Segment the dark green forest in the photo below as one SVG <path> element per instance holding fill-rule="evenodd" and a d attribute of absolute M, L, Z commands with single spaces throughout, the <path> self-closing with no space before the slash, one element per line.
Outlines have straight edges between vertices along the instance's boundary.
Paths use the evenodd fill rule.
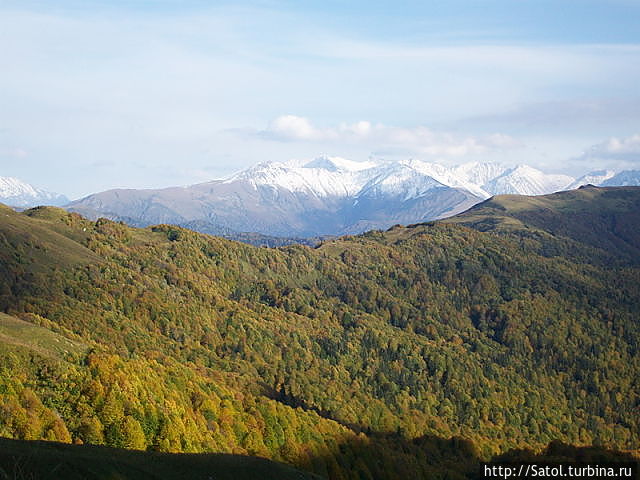
<path fill-rule="evenodd" d="M 56 208 L 40 207 L 20 213 L 0 206 L 0 315 L 0 436 L 22 440 L 46 440 L 160 452 L 211 452 L 264 457 L 333 479 L 468 478 L 480 461 L 518 450 L 536 456 L 552 442 L 638 453 L 640 437 L 640 187 L 588 188 L 540 197 L 498 196 L 448 220 L 328 240 L 316 246 L 255 247 L 166 225 L 137 229 L 103 219 L 94 222 Z"/>

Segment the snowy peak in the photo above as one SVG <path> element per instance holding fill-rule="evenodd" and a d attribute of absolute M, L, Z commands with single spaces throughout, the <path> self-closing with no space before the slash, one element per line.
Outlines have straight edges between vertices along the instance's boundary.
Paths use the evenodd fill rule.
<path fill-rule="evenodd" d="M 15 197 L 22 195 L 35 196 L 39 195 L 36 189 L 30 185 L 21 181 L 16 178 L 12 177 L 0 177 L 0 195 L 2 198 Z"/>
<path fill-rule="evenodd" d="M 0 177 L 0 202 L 12 206 L 25 208 L 40 205 L 50 205 L 59 206 L 68 203 L 68 199 L 64 196 L 59 194 L 39 189 L 14 177 Z"/>
<path fill-rule="evenodd" d="M 371 177 L 358 194 L 357 197 L 377 197 L 386 196 L 395 198 L 399 198 L 404 201 L 421 196 L 430 190 L 447 186 L 424 171 L 420 171 L 417 164 L 411 162 L 407 163 L 398 162 L 392 163 L 376 169 Z"/>
<path fill-rule="evenodd" d="M 570 185 L 569 184 L 568 189 L 575 189 L 585 185 L 600 185 L 604 182 L 613 177 L 614 177 L 615 173 L 613 170 L 596 170 L 588 173 L 580 177 Z"/>
<path fill-rule="evenodd" d="M 640 170 L 625 170 L 627 171 L 622 171 L 612 176 L 604 181 L 599 185 L 604 186 L 640 186 Z"/>
<path fill-rule="evenodd" d="M 226 183 L 247 182 L 255 189 L 261 188 L 282 189 L 292 192 L 311 194 L 320 197 L 338 196 L 339 197 L 352 196 L 361 188 L 363 181 L 359 180 L 358 169 L 346 170 L 347 163 L 337 162 L 336 159 L 320 158 L 306 164 L 270 162 L 259 164 L 235 175 L 224 181 Z M 316 162 L 316 166 L 311 165 Z"/>
<path fill-rule="evenodd" d="M 356 162 L 338 157 L 321 156 L 310 161 L 293 160 L 285 163 L 270 162 L 262 163 L 229 178 L 224 182 L 248 181 L 255 190 L 260 187 L 279 188 L 292 192 L 302 192 L 320 197 L 359 197 L 377 195 L 388 195 L 406 200 L 422 196 L 434 188 L 448 187 L 465 191 L 483 200 L 495 194 L 512 194 L 535 195 L 546 194 L 568 188 L 575 180 L 567 175 L 547 174 L 526 165 L 520 165 L 510 168 L 497 163 L 467 163 L 450 168 L 439 164 L 417 160 Z"/>
<path fill-rule="evenodd" d="M 551 193 L 565 189 L 574 181 L 574 178 L 565 175 L 553 174 L 546 174 L 532 167 L 525 165 L 520 165 L 505 170 L 502 174 L 484 184 L 482 188 L 493 195 L 502 194 L 541 195 Z"/>
<path fill-rule="evenodd" d="M 415 160 L 412 160 L 405 163 L 419 172 L 436 180 L 442 184 L 454 188 L 458 188 L 466 190 L 474 195 L 484 199 L 491 196 L 477 184 L 469 181 L 464 177 L 457 174 L 456 170 L 448 168 L 438 164 L 424 162 Z"/>
<path fill-rule="evenodd" d="M 355 197 L 370 196 L 376 193 L 409 199 L 423 195 L 432 188 L 447 187 L 464 190 L 482 199 L 491 196 L 479 186 L 460 177 L 452 170 L 441 165 L 417 160 L 397 161 L 375 161 L 357 162 L 337 157 L 329 157 L 323 156 L 307 162 L 295 160 L 283 163 L 273 162 L 262 163 L 230 177 L 223 182 L 230 183 L 241 181 L 248 182 L 254 189 L 263 188 L 280 188 L 292 192 L 302 192 L 321 197 Z"/>
<path fill-rule="evenodd" d="M 472 184 L 481 186 L 501 175 L 507 170 L 507 167 L 498 163 L 490 162 L 485 163 L 475 162 L 470 162 L 454 167 L 451 171 L 461 179 Z"/>

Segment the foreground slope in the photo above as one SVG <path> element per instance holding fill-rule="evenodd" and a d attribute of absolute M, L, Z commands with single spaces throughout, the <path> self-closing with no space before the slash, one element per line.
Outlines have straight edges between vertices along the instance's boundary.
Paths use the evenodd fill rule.
<path fill-rule="evenodd" d="M 469 226 L 441 223 L 417 225 L 328 241 L 316 248 L 293 246 L 280 249 L 256 248 L 170 226 L 135 229 L 105 220 L 90 221 L 54 208 L 1 213 L 0 311 L 72 341 L 78 350 L 52 354 L 41 344 L 11 341 L 1 343 L 8 353 L 1 356 L 2 436 L 104 444 L 117 447 L 194 452 L 205 451 L 261 455 L 333 478 L 434 478 L 471 471 L 473 462 L 515 447 L 541 448 L 554 439 L 580 445 L 596 444 L 621 449 L 635 449 L 639 442 L 640 302 L 640 274 L 631 247 L 617 248 L 613 240 L 598 245 L 571 228 L 545 230 L 545 224 L 567 226 L 579 207 L 585 223 L 608 217 L 625 218 L 627 232 L 640 232 L 637 216 L 630 214 L 640 195 L 634 188 L 606 190 L 599 195 L 586 188 L 568 196 L 539 197 L 551 203 L 535 208 L 527 197 L 505 197 L 526 209 L 489 203 L 456 219 Z M 69 241 L 66 256 L 55 245 Z M 546 216 L 544 223 L 535 223 L 536 216 L 528 210 Z M 622 245 L 636 245 L 632 235 Z"/>
<path fill-rule="evenodd" d="M 57 478 L 68 480 L 110 480 L 114 479 L 131 480 L 172 480 L 195 479 L 206 480 L 214 478 L 218 480 L 320 480 L 321 477 L 289 467 L 285 465 L 254 457 L 224 454 L 184 454 L 180 455 L 155 452 L 147 453 L 95 446 L 85 447 L 46 442 L 27 442 L 0 438 L 0 473 L 6 478 L 36 478 L 40 479 Z"/>

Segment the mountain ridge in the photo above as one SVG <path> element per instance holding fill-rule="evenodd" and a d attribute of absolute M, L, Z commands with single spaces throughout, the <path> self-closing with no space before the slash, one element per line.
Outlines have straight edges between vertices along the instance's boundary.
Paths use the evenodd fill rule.
<path fill-rule="evenodd" d="M 587 185 L 575 190 L 564 191 L 544 196 L 528 197 L 509 195 L 498 195 L 476 205 L 459 215 L 443 220 L 443 222 L 469 226 L 484 232 L 502 232 L 517 233 L 530 238 L 542 231 L 546 236 L 545 241 L 551 244 L 555 243 L 554 236 L 568 237 L 599 249 L 603 252 L 616 252 L 618 258 L 606 260 L 628 265 L 640 263 L 640 238 L 633 231 L 634 225 L 640 225 L 640 199 L 637 194 L 639 188 L 633 186 L 599 187 Z"/>
<path fill-rule="evenodd" d="M 133 219 L 141 226 L 157 223 L 191 224 L 198 221 L 208 232 L 221 228 L 236 232 L 250 231 L 273 236 L 315 236 L 359 233 L 372 228 L 386 228 L 397 223 L 412 223 L 437 219 L 460 213 L 474 204 L 499 192 L 549 193 L 572 181 L 570 177 L 548 175 L 530 167 L 519 166 L 510 169 L 496 164 L 466 164 L 453 168 L 417 160 L 355 162 L 338 157 L 322 156 L 310 161 L 264 162 L 222 180 L 216 180 L 186 187 L 174 187 L 152 190 L 112 190 L 92 195 L 66 205 L 68 209 L 95 219 L 102 215 L 114 219 Z M 482 186 L 472 182 L 483 180 Z"/>
<path fill-rule="evenodd" d="M 453 216 L 494 195 L 507 194 L 541 195 L 575 188 L 587 184 L 615 186 L 640 184 L 640 172 L 631 170 L 618 172 L 607 170 L 590 172 L 577 179 L 565 175 L 549 174 L 523 164 L 511 167 L 497 163 L 472 162 L 450 167 L 418 160 L 356 162 L 338 157 L 321 156 L 310 161 L 264 162 L 225 178 L 187 186 L 156 189 L 115 189 L 93 194 L 65 205 L 69 211 L 74 211 L 94 220 L 102 217 L 140 227 L 165 223 L 178 225 L 198 231 L 246 241 L 259 245 L 281 245 L 300 242 L 312 244 L 320 237 L 360 233 L 372 229 L 386 229 L 393 225 L 419 223 Z M 52 195 L 37 201 L 33 197 L 25 206 L 43 203 L 60 203 Z"/>

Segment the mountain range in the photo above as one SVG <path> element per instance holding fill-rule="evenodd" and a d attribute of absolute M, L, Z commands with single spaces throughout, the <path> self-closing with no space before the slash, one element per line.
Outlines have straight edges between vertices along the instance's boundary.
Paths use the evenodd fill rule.
<path fill-rule="evenodd" d="M 281 237 L 301 239 L 318 236 L 354 234 L 374 229 L 385 229 L 395 224 L 410 224 L 453 216 L 494 195 L 503 194 L 540 195 L 571 189 L 587 184 L 608 186 L 640 184 L 640 171 L 625 171 L 618 173 L 608 170 L 591 172 L 577 179 L 566 175 L 545 173 L 526 164 L 509 167 L 496 163 L 468 163 L 452 167 L 417 160 L 356 162 L 337 157 L 322 156 L 311 161 L 265 162 L 223 179 L 188 186 L 157 189 L 116 189 L 94 194 L 67 204 L 65 208 L 94 220 L 103 217 L 140 227 L 156 224 L 174 224 L 205 233 L 214 234 L 259 244 L 276 245 L 283 243 Z M 29 204 L 24 196 L 20 204 L 0 195 L 0 200 L 12 205 L 27 206 L 43 203 L 54 204 L 35 191 Z"/>
<path fill-rule="evenodd" d="M 309 162 L 299 161 L 262 163 L 227 178 L 190 186 L 148 190 L 111 190 L 89 196 L 68 205 L 68 209 L 94 219 L 102 216 L 137 226 L 165 223 L 175 224 L 206 233 L 231 236 L 238 232 L 252 232 L 280 237 L 302 237 L 359 233 L 373 229 L 384 229 L 396 224 L 409 224 L 452 216 L 496 194 L 542 195 L 569 188 L 575 184 L 593 183 L 597 180 L 594 173 L 577 180 L 566 175 L 548 174 L 526 165 L 508 167 L 495 163 L 468 163 L 451 168 L 418 160 L 354 162 L 343 158 L 322 156 Z M 597 177 L 615 185 L 615 176 Z M 631 172 L 631 177 L 640 178 L 640 172 Z"/>

